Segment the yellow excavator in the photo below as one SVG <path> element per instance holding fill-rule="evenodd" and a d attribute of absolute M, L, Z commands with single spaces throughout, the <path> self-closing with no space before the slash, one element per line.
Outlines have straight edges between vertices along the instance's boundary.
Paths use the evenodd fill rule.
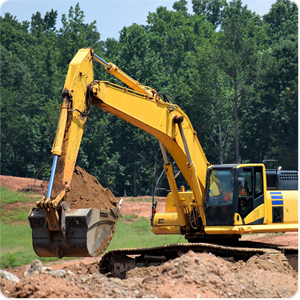
<path fill-rule="evenodd" d="M 120 212 L 119 206 L 109 212 L 91 207 L 71 209 L 65 197 L 70 190 L 72 178 L 85 124 L 92 104 L 116 116 L 149 133 L 159 140 L 164 162 L 164 166 L 171 192 L 167 195 L 165 212 L 157 212 L 153 202 L 151 222 L 153 234 L 183 234 L 190 243 L 173 247 L 178 254 L 183 248 L 194 249 L 195 245 L 212 241 L 234 241 L 239 239 L 243 233 L 260 233 L 298 231 L 298 171 L 266 170 L 264 163 L 244 164 L 212 165 L 207 160 L 188 116 L 176 105 L 168 101 L 164 94 L 142 85 L 127 75 L 112 63 L 108 63 L 97 55 L 91 47 L 79 50 L 70 63 L 63 91 L 63 102 L 60 106 L 60 112 L 56 134 L 52 150 L 53 162 L 47 195 L 43 197 L 29 213 L 29 220 L 32 230 L 33 246 L 38 256 L 72 257 L 95 256 L 101 254 L 107 248 L 102 246 L 111 236 Z M 106 71 L 121 80 L 127 87 L 118 86 L 109 82 L 93 80 L 93 64 L 94 60 L 105 67 Z M 191 190 L 178 189 L 172 164 L 168 159 L 167 150 L 173 158 Z M 139 253 L 143 252 L 151 258 L 155 257 L 153 250 L 140 249 Z"/>

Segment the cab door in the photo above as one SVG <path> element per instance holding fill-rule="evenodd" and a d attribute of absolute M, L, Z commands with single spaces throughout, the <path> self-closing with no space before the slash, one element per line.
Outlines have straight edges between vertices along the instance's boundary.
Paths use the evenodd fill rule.
<path fill-rule="evenodd" d="M 219 168 L 209 170 L 207 177 L 206 187 L 205 206 L 206 225 L 210 226 L 223 225 L 233 225 L 234 221 L 234 206 L 235 201 L 234 188 L 235 183 L 234 179 L 235 175 L 235 170 L 231 169 L 223 169 Z"/>
<path fill-rule="evenodd" d="M 237 211 L 243 220 L 243 224 L 263 224 L 263 218 L 255 219 L 256 218 L 249 214 L 259 206 L 264 203 L 263 182 L 263 175 L 261 166 L 252 167 L 246 167 L 239 169 L 238 176 L 245 179 L 244 188 L 239 188 L 238 190 L 237 205 L 238 203 Z"/>

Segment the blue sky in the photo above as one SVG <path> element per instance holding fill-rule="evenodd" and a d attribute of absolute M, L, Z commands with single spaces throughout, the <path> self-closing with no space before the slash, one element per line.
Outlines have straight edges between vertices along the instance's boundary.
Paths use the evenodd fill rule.
<path fill-rule="evenodd" d="M 67 14 L 70 6 L 74 6 L 79 2 L 81 10 L 85 12 L 85 23 L 90 23 L 95 20 L 97 21 L 97 28 L 101 35 L 101 39 L 105 41 L 107 37 L 119 38 L 119 31 L 125 26 L 129 26 L 133 23 L 146 24 L 148 12 L 155 12 L 158 6 L 166 6 L 170 11 L 175 0 L 88 0 L 51 0 L 53 1 L 45 0 L 0 0 L 1 6 L 0 10 L 2 18 L 6 12 L 16 16 L 19 22 L 26 20 L 31 21 L 31 15 L 39 11 L 43 17 L 47 11 L 53 9 L 58 11 L 57 28 L 59 28 L 61 24 L 60 20 L 63 13 Z M 276 0 L 243 0 L 243 4 L 260 15 L 266 14 Z M 192 13 L 192 1 L 188 0 L 188 4 L 189 12 Z"/>

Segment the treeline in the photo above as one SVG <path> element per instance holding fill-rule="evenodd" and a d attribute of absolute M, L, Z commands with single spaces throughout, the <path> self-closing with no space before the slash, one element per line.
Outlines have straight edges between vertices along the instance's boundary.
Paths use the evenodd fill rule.
<path fill-rule="evenodd" d="M 133 24 L 120 30 L 119 41 L 112 38 L 102 41 L 95 22 L 85 24 L 85 15 L 78 4 L 67 13 L 62 15 L 62 28 L 56 28 L 58 13 L 52 9 L 43 16 L 38 12 L 32 15 L 31 21 L 20 22 L 8 12 L 1 19 L 1 174 L 48 179 L 52 162 L 51 149 L 55 134 L 60 104 L 62 100 L 61 94 L 69 62 L 80 48 L 91 46 L 98 55 L 111 62 L 143 84 L 165 93 L 170 101 L 179 105 L 189 116 L 208 159 L 211 163 L 260 162 L 264 159 L 277 159 L 284 169 L 298 169 L 298 13 L 296 4 L 287 0 L 277 0 L 266 15 L 261 16 L 251 11 L 239 0 L 192 0 L 193 14 L 187 12 L 187 1 L 181 0 L 173 3 L 173 11 L 161 6 L 154 12 L 149 12 L 146 25 Z M 157 139 L 127 123 L 94 107 L 88 118 L 77 163 L 99 179 L 103 185 L 108 187 L 117 195 L 138 195 L 151 193 L 156 180 L 162 169 L 163 162 Z M 122 83 L 105 72 L 101 66 L 95 65 L 95 79 L 108 80 L 117 84 Z"/>

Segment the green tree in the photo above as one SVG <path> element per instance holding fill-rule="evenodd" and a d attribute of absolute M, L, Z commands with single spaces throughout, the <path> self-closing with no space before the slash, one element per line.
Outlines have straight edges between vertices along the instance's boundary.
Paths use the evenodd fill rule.
<path fill-rule="evenodd" d="M 266 51 L 273 60 L 271 67 L 265 67 L 266 75 L 263 79 L 264 84 L 261 88 L 265 92 L 262 97 L 264 110 L 268 112 L 272 123 L 269 127 L 269 134 L 272 138 L 270 139 L 269 148 L 264 158 L 276 158 L 286 168 L 298 169 L 298 149 L 296 141 L 298 140 L 298 43 L 298 12 L 296 4 L 290 1 L 282 0 L 278 0 L 272 6 L 268 14 L 263 17 L 264 23 L 270 27 L 269 34 L 270 38 L 269 47 Z"/>
<path fill-rule="evenodd" d="M 239 163 L 240 156 L 239 149 L 239 121 L 238 112 L 241 106 L 241 103 L 251 96 L 256 97 L 256 96 L 253 90 L 253 84 L 258 75 L 256 67 L 258 64 L 258 58 L 257 51 L 265 41 L 266 37 L 265 32 L 265 28 L 256 24 L 255 16 L 246 6 L 242 6 L 241 0 L 234 0 L 227 5 L 224 9 L 224 20 L 221 25 L 218 48 L 219 50 L 219 58 L 218 65 L 227 75 L 231 77 L 234 91 L 234 107 L 235 129 L 235 141 L 236 162 Z"/>
<path fill-rule="evenodd" d="M 65 62 L 66 53 L 60 50 L 60 40 L 70 41 L 55 30 L 57 12 L 52 10 L 43 16 L 38 12 L 32 15 L 31 22 L 19 23 L 16 18 L 8 14 L 1 18 L 1 67 L 1 102 L 1 114 L 9 116 L 1 121 L 1 142 L 2 172 L 23 176 L 35 176 L 42 165 L 51 163 L 51 148 L 54 138 L 61 99 L 61 92 L 63 87 L 67 65 L 71 61 Z M 82 14 L 77 4 L 75 11 L 70 8 L 70 25 L 66 20 L 65 24 L 71 31 L 71 25 L 81 31 L 84 39 L 80 37 L 81 33 L 76 32 L 76 36 L 79 41 L 85 41 L 83 46 L 87 46 L 86 41 L 93 41 L 99 39 L 99 34 L 95 29 L 95 24 L 89 25 L 78 22 Z M 73 44 L 77 51 L 80 45 Z M 94 43 L 95 48 L 102 43 Z"/>
<path fill-rule="evenodd" d="M 265 15 L 263 17 L 264 22 L 270 25 L 270 34 L 272 35 L 272 39 L 278 41 L 282 37 L 286 37 L 289 35 L 298 33 L 298 10 L 297 6 L 294 2 L 287 0 L 277 0 L 272 6 L 269 12 Z"/>
<path fill-rule="evenodd" d="M 233 119 L 233 112 L 234 106 L 231 100 L 233 96 L 233 91 L 230 77 L 217 66 L 218 55 L 214 43 L 209 40 L 198 48 L 195 54 L 195 66 L 192 75 L 191 88 L 195 99 L 201 99 L 201 105 L 194 105 L 193 109 L 190 113 L 190 118 L 195 120 L 200 119 L 196 116 L 202 116 L 198 126 L 201 130 L 202 134 L 200 138 L 202 142 L 206 147 L 207 158 L 215 164 L 218 160 L 221 165 L 228 159 L 232 159 L 231 155 L 232 151 L 232 135 L 234 126 Z"/>
<path fill-rule="evenodd" d="M 210 38 L 214 30 L 210 23 L 206 22 L 204 16 L 195 15 L 191 15 L 187 12 L 186 5 L 186 1 L 178 1 L 173 4 L 174 11 L 167 10 L 166 7 L 158 7 L 155 13 L 149 13 L 147 20 L 147 29 L 151 37 L 151 46 L 160 58 L 163 69 L 163 73 L 159 74 L 162 83 L 159 89 L 167 95 L 171 101 L 176 103 L 186 111 L 191 99 L 190 90 L 191 72 L 193 64 L 193 54 L 197 46 L 201 44 L 206 38 Z"/>
<path fill-rule="evenodd" d="M 89 173 L 93 175 L 101 182 L 103 186 L 109 187 L 114 193 L 119 194 L 120 190 L 118 184 L 120 183 L 118 178 L 124 175 L 122 163 L 119 161 L 120 155 L 116 147 L 117 141 L 120 137 L 121 134 L 117 126 L 115 117 L 95 107 L 93 107 L 89 116 L 86 124 L 81 146 L 79 152 L 77 163 L 79 165 L 86 169 Z"/>
<path fill-rule="evenodd" d="M 61 17 L 63 25 L 60 30 L 56 30 L 57 12 L 52 10 L 43 16 L 37 11 L 29 21 L 21 22 L 9 14 L 0 17 L 1 41 L 0 49 L 1 101 L 1 174 L 24 176 L 35 176 L 40 167 L 52 163 L 51 149 L 56 129 L 62 90 L 68 65 L 78 50 L 83 47 L 92 46 L 98 55 L 114 63 L 129 75 L 140 82 L 166 94 L 170 101 L 179 105 L 188 114 L 209 161 L 231 162 L 236 148 L 236 161 L 240 156 L 243 161 L 260 161 L 265 158 L 275 158 L 283 162 L 283 167 L 297 168 L 298 108 L 298 39 L 297 8 L 294 3 L 286 0 L 278 0 L 263 18 L 251 12 L 241 1 L 235 0 L 228 4 L 224 1 L 193 0 L 194 15 L 188 13 L 186 0 L 175 1 L 171 12 L 163 6 L 148 14 L 146 26 L 135 24 L 121 29 L 119 41 L 110 38 L 103 42 L 96 28 L 96 22 L 86 23 L 84 13 L 78 4 Z M 129 195 L 147 194 L 151 192 L 156 176 L 157 164 L 162 163 L 158 142 L 150 135 L 121 120 L 94 107 L 88 118 L 77 163 L 94 175 L 117 195 L 122 195 L 125 189 Z M 118 84 L 123 84 L 95 63 L 95 79 L 108 80 Z"/>
<path fill-rule="evenodd" d="M 32 83 L 33 72 L 28 63 L 29 59 L 28 55 L 33 48 L 33 38 L 28 34 L 29 22 L 20 23 L 10 14 L 6 13 L 4 18 L 1 17 L 1 66 L 0 70 L 1 82 L 1 167 L 3 174 L 11 174 L 19 176 L 26 174 L 28 158 L 32 153 L 32 149 L 28 134 L 28 121 L 25 116 L 30 114 L 31 109 L 33 102 L 34 86 Z"/>
<path fill-rule="evenodd" d="M 215 26 L 219 26 L 222 22 L 223 17 L 222 13 L 224 8 L 227 4 L 226 0 L 192 0 L 193 8 L 194 13 L 200 15 L 204 15 L 208 18 L 206 19 Z"/>
<path fill-rule="evenodd" d="M 119 139 L 113 139 L 116 144 L 116 150 L 120 155 L 119 162 L 123 169 L 126 175 L 122 178 L 119 186 L 124 187 L 119 193 L 123 193 L 125 188 L 127 193 L 133 195 L 149 193 L 151 187 L 148 183 L 153 181 L 151 177 L 153 175 L 152 171 L 154 160 L 154 155 L 157 151 L 149 152 L 158 146 L 156 140 L 147 133 L 121 120 L 116 120 Z M 130 76 L 144 85 L 154 87 L 161 85 L 158 74 L 162 73 L 162 67 L 161 60 L 151 47 L 151 43 L 150 36 L 145 27 L 136 23 L 128 27 L 125 27 L 121 30 L 118 45 L 118 50 L 115 54 L 114 63 L 122 70 Z M 122 85 L 118 79 L 110 78 L 109 80 Z M 113 44 L 114 47 L 115 42 L 110 40 Z"/>
<path fill-rule="evenodd" d="M 71 5 L 68 13 L 68 17 L 63 13 L 61 20 L 62 24 L 62 28 L 59 29 L 58 42 L 58 46 L 60 50 L 63 55 L 60 64 L 60 66 L 65 68 L 65 73 L 66 73 L 68 64 L 72 59 L 79 49 L 90 46 L 94 48 L 96 53 L 102 53 L 103 49 L 103 42 L 100 41 L 100 34 L 97 30 L 96 21 L 93 21 L 89 24 L 83 22 L 85 17 L 84 13 L 80 8 L 79 3 L 77 3 L 74 9 Z"/>

